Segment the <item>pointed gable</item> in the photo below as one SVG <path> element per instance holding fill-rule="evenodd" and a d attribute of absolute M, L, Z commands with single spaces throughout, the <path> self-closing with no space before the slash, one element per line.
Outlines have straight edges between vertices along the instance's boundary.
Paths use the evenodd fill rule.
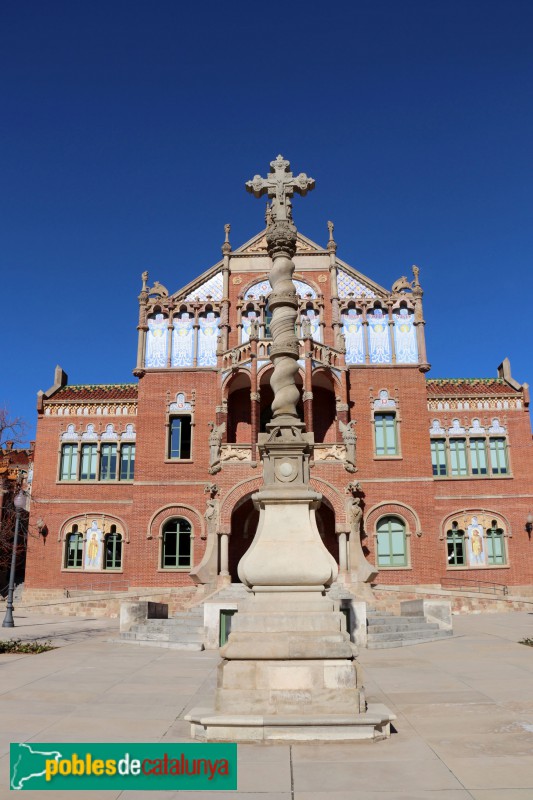
<path fill-rule="evenodd" d="M 339 298 L 347 298 L 351 296 L 358 298 L 372 298 L 376 297 L 376 293 L 371 289 L 345 270 L 338 268 L 338 288 Z"/>
<path fill-rule="evenodd" d="M 235 254 L 246 255 L 268 254 L 266 235 L 266 229 L 265 229 L 248 241 L 234 251 Z M 326 252 L 322 247 L 298 232 L 297 236 L 296 255 L 308 253 L 322 253 Z"/>

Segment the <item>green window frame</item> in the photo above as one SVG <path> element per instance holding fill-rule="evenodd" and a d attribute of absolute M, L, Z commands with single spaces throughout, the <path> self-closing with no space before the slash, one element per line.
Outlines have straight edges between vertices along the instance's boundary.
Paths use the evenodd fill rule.
<path fill-rule="evenodd" d="M 112 525 L 110 533 L 106 534 L 104 538 L 104 551 L 105 555 L 104 566 L 105 570 L 118 570 L 122 568 L 122 535 L 116 531 L 116 526 Z"/>
<path fill-rule="evenodd" d="M 374 413 L 374 420 L 375 442 L 375 456 L 387 456 L 398 455 L 398 443 L 396 413 Z"/>
<path fill-rule="evenodd" d="M 134 480 L 135 462 L 135 458 L 136 444 L 122 444 L 120 454 L 120 480 Z"/>
<path fill-rule="evenodd" d="M 488 475 L 488 470 L 486 440 L 482 438 L 470 438 L 469 443 L 471 466 L 472 475 Z"/>
<path fill-rule="evenodd" d="M 452 523 L 452 528 L 447 531 L 446 545 L 447 549 L 447 561 L 449 566 L 462 566 L 466 565 L 466 556 L 465 549 L 464 530 L 459 529 L 457 523 Z"/>
<path fill-rule="evenodd" d="M 187 460 L 191 458 L 192 420 L 190 415 L 175 416 L 170 418 L 169 433 L 169 459 L 176 459 Z"/>
<path fill-rule="evenodd" d="M 446 452 L 446 439 L 431 439 L 431 450 L 433 474 L 435 476 L 446 476 L 448 472 Z"/>
<path fill-rule="evenodd" d="M 105 481 L 113 481 L 117 479 L 117 444 L 112 443 L 101 444 L 100 459 L 100 480 Z"/>
<path fill-rule="evenodd" d="M 466 450 L 466 438 L 452 438 L 449 440 L 450 454 L 450 458 L 451 476 L 468 476 L 468 468 Z"/>
<path fill-rule="evenodd" d="M 491 437 L 489 441 L 491 468 L 492 475 L 501 475 L 508 474 L 509 470 L 507 451 L 507 443 L 505 437 Z"/>
<path fill-rule="evenodd" d="M 97 476 L 97 457 L 98 451 L 97 444 L 83 444 L 81 448 L 80 480 L 96 480 Z"/>
<path fill-rule="evenodd" d="M 77 479 L 78 451 L 78 446 L 75 444 L 63 444 L 61 448 L 60 473 L 60 480 L 64 481 Z"/>
<path fill-rule="evenodd" d="M 398 567 L 407 566 L 407 541 L 405 524 L 399 517 L 388 516 L 383 518 L 378 522 L 377 529 L 377 562 L 378 566 L 393 567 Z"/>
<path fill-rule="evenodd" d="M 82 568 L 83 562 L 83 534 L 79 533 L 77 524 L 72 526 L 72 531 L 66 535 L 65 556 L 65 568 L 70 569 L 77 569 Z"/>
<path fill-rule="evenodd" d="M 162 537 L 162 548 L 161 567 L 164 569 L 190 569 L 192 566 L 192 528 L 191 524 L 188 520 L 181 518 L 174 518 L 164 523 Z"/>
<path fill-rule="evenodd" d="M 495 519 L 492 522 L 492 527 L 486 530 L 485 534 L 487 553 L 487 561 L 489 565 L 502 565 L 506 564 L 506 557 L 504 537 L 504 532 L 502 528 L 498 528 Z"/>

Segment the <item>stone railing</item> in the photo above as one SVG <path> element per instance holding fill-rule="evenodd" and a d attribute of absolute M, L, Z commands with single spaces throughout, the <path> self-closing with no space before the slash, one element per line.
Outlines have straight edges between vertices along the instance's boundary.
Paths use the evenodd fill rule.
<path fill-rule="evenodd" d="M 344 353 L 340 350 L 313 340 L 311 351 L 313 361 L 318 362 L 326 366 L 338 368 L 344 366 Z M 252 350 L 252 346 L 250 342 L 246 342 L 220 354 L 220 365 L 223 370 L 229 369 L 233 367 L 237 367 L 250 361 Z M 257 357 L 258 361 L 270 360 L 271 339 L 257 340 Z M 305 358 L 305 340 L 301 339 L 299 342 L 299 359 Z"/>

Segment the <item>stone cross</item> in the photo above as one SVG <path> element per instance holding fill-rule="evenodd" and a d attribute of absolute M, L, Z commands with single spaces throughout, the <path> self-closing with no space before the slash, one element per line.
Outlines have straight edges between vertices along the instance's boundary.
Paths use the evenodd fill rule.
<path fill-rule="evenodd" d="M 291 219 L 291 203 L 290 198 L 295 192 L 303 196 L 315 187 L 315 179 L 309 178 L 304 172 L 295 177 L 290 170 L 290 162 L 284 159 L 282 155 L 278 155 L 276 159 L 270 163 L 271 170 L 265 179 L 258 175 L 246 183 L 246 189 L 258 198 L 266 194 L 272 199 L 271 209 L 273 221 L 279 222 Z"/>

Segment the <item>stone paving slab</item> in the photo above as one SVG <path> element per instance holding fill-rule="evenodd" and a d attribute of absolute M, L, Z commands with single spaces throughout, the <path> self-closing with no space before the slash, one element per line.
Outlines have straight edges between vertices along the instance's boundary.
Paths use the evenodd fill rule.
<path fill-rule="evenodd" d="M 360 650 L 368 701 L 386 704 L 397 713 L 396 732 L 387 741 L 346 744 L 239 745 L 239 792 L 98 792 L 95 800 L 214 800 L 222 795 L 241 800 L 533 800 L 533 649 L 516 643 L 533 632 L 533 616 L 525 612 L 454 617 L 455 636 L 447 640 L 392 650 Z M 182 652 L 114 644 L 109 641 L 113 620 L 16 619 L 17 628 L 4 630 L 18 639 L 24 626 L 24 638 L 52 638 L 60 648 L 40 655 L 0 656 L 0 800 L 8 800 L 8 741 L 105 741 L 190 742 L 189 724 L 182 718 L 190 707 L 209 705 L 215 692 L 217 652 Z M 51 800 L 51 792 L 25 791 L 26 800 Z M 59 793 L 58 797 L 87 797 L 93 800 L 95 793 Z"/>

